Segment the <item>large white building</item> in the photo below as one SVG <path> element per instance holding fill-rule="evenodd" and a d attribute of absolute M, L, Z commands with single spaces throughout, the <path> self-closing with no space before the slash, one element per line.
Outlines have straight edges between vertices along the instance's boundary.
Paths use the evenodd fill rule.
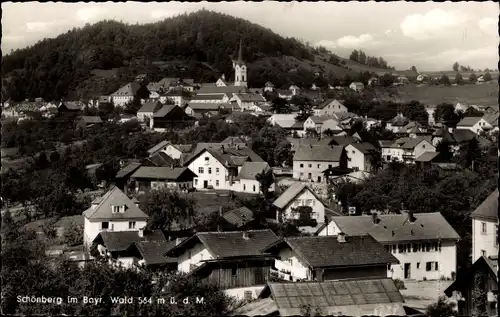
<path fill-rule="evenodd" d="M 342 231 L 347 237 L 351 235 L 370 234 L 399 260 L 400 264 L 390 266 L 388 273 L 389 277 L 405 280 L 436 280 L 442 277 L 449 278 L 454 277 L 457 271 L 457 243 L 460 238 L 458 234 L 440 213 L 422 213 L 414 214 L 410 212 L 402 214 L 349 216 L 333 217 L 330 223 L 319 231 L 317 235 L 337 235 Z"/>
<path fill-rule="evenodd" d="M 471 215 L 472 221 L 472 230 L 473 240 L 472 249 L 473 263 L 482 256 L 489 257 L 498 257 L 498 203 L 499 193 L 497 189 L 484 200 Z"/>
<path fill-rule="evenodd" d="M 347 167 L 347 157 L 343 146 L 315 145 L 302 145 L 297 148 L 293 158 L 293 178 L 299 180 L 321 183 L 325 181 L 325 176 L 324 171 L 333 167 Z"/>

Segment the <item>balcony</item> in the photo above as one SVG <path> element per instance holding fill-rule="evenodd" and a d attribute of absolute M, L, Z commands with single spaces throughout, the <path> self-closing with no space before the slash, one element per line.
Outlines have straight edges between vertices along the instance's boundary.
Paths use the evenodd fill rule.
<path fill-rule="evenodd" d="M 291 273 L 291 272 L 283 270 L 281 271 L 273 269 L 270 269 L 270 272 L 271 276 L 279 280 L 289 281 L 293 281 L 293 279 Z"/>

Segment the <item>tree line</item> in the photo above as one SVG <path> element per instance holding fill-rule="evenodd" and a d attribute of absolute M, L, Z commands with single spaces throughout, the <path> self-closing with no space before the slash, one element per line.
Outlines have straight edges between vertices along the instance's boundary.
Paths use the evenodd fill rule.
<path fill-rule="evenodd" d="M 365 65 L 376 68 L 387 69 L 395 69 L 395 68 L 388 65 L 387 61 L 385 61 L 382 57 L 378 57 L 366 55 L 365 51 L 359 50 L 353 50 L 349 56 L 349 60 L 357 62 L 363 65 Z"/>

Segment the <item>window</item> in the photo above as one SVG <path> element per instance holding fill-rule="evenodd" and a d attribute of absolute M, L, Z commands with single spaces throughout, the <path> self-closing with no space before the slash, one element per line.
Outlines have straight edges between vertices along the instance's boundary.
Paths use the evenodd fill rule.
<path fill-rule="evenodd" d="M 426 262 L 426 271 L 438 271 L 438 262 Z"/>
<path fill-rule="evenodd" d="M 108 229 L 109 227 L 109 222 L 102 222 L 102 229 Z"/>
<path fill-rule="evenodd" d="M 120 211 L 120 206 L 112 206 L 112 213 L 119 213 Z"/>
<path fill-rule="evenodd" d="M 332 168 L 332 164 L 329 164 L 328 167 L 330 170 Z"/>
<path fill-rule="evenodd" d="M 430 252 L 431 251 L 431 247 L 430 243 L 426 243 L 425 246 L 425 252 Z"/>
<path fill-rule="evenodd" d="M 481 250 L 481 255 L 485 257 L 486 257 L 486 250 Z"/>
<path fill-rule="evenodd" d="M 308 206 L 312 205 L 312 201 L 314 200 L 310 199 L 307 199 L 306 202 L 307 207 Z"/>
<path fill-rule="evenodd" d="M 135 229 L 136 227 L 136 222 L 135 221 L 131 221 L 130 223 L 129 221 L 129 229 Z"/>
<path fill-rule="evenodd" d="M 218 188 L 219 184 L 219 180 L 216 180 L 216 185 Z"/>
<path fill-rule="evenodd" d="M 253 186 L 253 192 L 257 191 L 256 190 L 256 186 L 254 184 Z"/>
<path fill-rule="evenodd" d="M 304 166 L 305 165 L 301 163 L 300 166 L 300 168 L 303 168 Z"/>
<path fill-rule="evenodd" d="M 297 206 L 301 203 L 299 199 L 298 199 L 294 201 L 293 204 L 295 206 Z"/>
<path fill-rule="evenodd" d="M 420 267 L 420 262 L 417 262 L 416 267 L 418 270 Z"/>
<path fill-rule="evenodd" d="M 399 253 L 405 253 L 406 251 L 406 246 L 408 245 L 404 244 L 400 244 L 398 245 Z"/>
<path fill-rule="evenodd" d="M 208 169 L 208 174 L 211 174 L 212 170 L 210 166 Z"/>
<path fill-rule="evenodd" d="M 243 184 L 243 190 L 246 190 L 246 186 L 247 185 Z"/>
<path fill-rule="evenodd" d="M 288 258 L 290 259 L 287 259 L 288 264 L 291 266 L 293 266 L 293 258 Z"/>
<path fill-rule="evenodd" d="M 208 162 L 209 161 L 209 157 L 205 157 L 205 162 Z"/>
<path fill-rule="evenodd" d="M 232 270 L 232 275 L 233 277 L 237 276 L 237 268 L 233 267 Z"/>
<path fill-rule="evenodd" d="M 194 179 L 194 185 L 197 186 L 198 184 L 198 179 Z"/>
<path fill-rule="evenodd" d="M 199 167 L 198 172 L 199 174 L 203 174 L 204 172 L 204 168 L 203 167 Z"/>
<path fill-rule="evenodd" d="M 311 168 L 312 168 L 312 164 L 308 164 L 308 167 Z"/>
<path fill-rule="evenodd" d="M 317 168 L 321 168 L 321 164 L 317 164 Z"/>
<path fill-rule="evenodd" d="M 311 179 L 312 178 L 312 174 L 310 173 L 308 173 L 308 179 Z"/>
<path fill-rule="evenodd" d="M 192 255 L 191 251 L 188 251 L 188 260 L 191 260 L 192 256 Z"/>
<path fill-rule="evenodd" d="M 481 233 L 485 234 L 486 232 L 487 234 L 487 224 L 484 222 L 482 222 L 481 225 Z"/>
<path fill-rule="evenodd" d="M 300 177 L 301 177 L 305 174 L 303 172 L 300 172 Z"/>
<path fill-rule="evenodd" d="M 219 168 L 216 168 L 216 175 L 220 174 L 219 173 Z"/>
<path fill-rule="evenodd" d="M 425 144 L 424 145 L 423 143 L 422 148 L 425 148 Z"/>
<path fill-rule="evenodd" d="M 355 150 L 352 150 L 352 154 L 355 154 Z"/>
<path fill-rule="evenodd" d="M 348 158 L 349 163 L 351 160 L 351 158 Z"/>

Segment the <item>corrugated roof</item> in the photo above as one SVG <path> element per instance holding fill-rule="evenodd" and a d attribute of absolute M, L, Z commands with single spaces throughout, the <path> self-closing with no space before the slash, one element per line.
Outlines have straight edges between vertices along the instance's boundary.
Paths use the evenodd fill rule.
<path fill-rule="evenodd" d="M 316 145 L 301 145 L 297 147 L 297 148 L 293 158 L 294 161 L 312 161 L 335 162 L 339 162 L 341 157 L 344 146 L 340 146 Z"/>
<path fill-rule="evenodd" d="M 346 242 L 339 242 L 336 236 L 297 237 L 291 238 L 286 238 L 281 242 L 276 243 L 264 249 L 263 252 L 270 252 L 280 250 L 286 246 L 290 247 L 293 251 L 313 269 L 318 268 L 325 268 L 353 266 L 361 266 L 381 264 L 394 264 L 399 262 L 392 254 L 385 250 L 385 248 L 370 235 L 357 235 L 355 236 L 346 236 Z"/>
<path fill-rule="evenodd" d="M 116 176 L 114 177 L 117 178 L 122 178 L 128 176 L 141 166 L 141 163 L 131 163 L 126 166 L 118 171 Z"/>
<path fill-rule="evenodd" d="M 402 316 L 406 315 L 403 305 L 404 300 L 393 280 L 389 278 L 383 279 L 357 279 L 319 282 L 287 282 L 277 283 L 279 282 L 268 283 L 262 292 L 260 297 L 267 297 L 271 296 L 278 307 L 281 316 L 285 316 L 302 315 L 302 306 L 309 304 L 314 307 L 318 307 L 322 315 L 340 315 L 360 317 L 366 315 L 375 315 L 379 316 L 394 315 L 398 315 Z"/>
<path fill-rule="evenodd" d="M 267 316 L 272 314 L 278 311 L 278 307 L 272 298 L 267 298 L 263 299 L 259 299 L 248 303 L 238 308 L 230 314 L 236 316 Z"/>
<path fill-rule="evenodd" d="M 142 166 L 134 172 L 131 176 L 131 178 L 142 179 L 161 180 L 165 180 L 176 181 L 182 174 L 187 173 L 191 174 L 194 178 L 196 175 L 186 167 L 173 167 L 175 168 L 167 167 L 159 167 L 155 166 L 151 167 L 147 166 Z"/>
<path fill-rule="evenodd" d="M 246 93 L 242 94 L 236 94 L 234 95 L 238 98 L 243 102 L 264 102 L 266 101 L 264 97 L 261 95 L 259 94 Z"/>
<path fill-rule="evenodd" d="M 220 94 L 202 95 L 199 94 L 195 96 L 190 100 L 222 100 L 226 94 Z"/>
<path fill-rule="evenodd" d="M 111 252 L 116 252 L 123 251 L 127 250 L 130 246 L 136 242 L 145 241 L 166 241 L 165 237 L 160 229 L 155 231 L 143 231 L 143 237 L 139 237 L 139 231 L 101 231 L 94 240 L 94 242 L 102 241 L 107 250 Z"/>
<path fill-rule="evenodd" d="M 475 125 L 477 123 L 483 118 L 481 117 L 464 117 L 462 120 L 457 123 L 457 126 L 467 127 L 471 127 Z"/>
<path fill-rule="evenodd" d="M 224 213 L 222 217 L 229 223 L 238 228 L 241 227 L 254 220 L 253 212 L 249 209 L 247 207 L 243 206 L 244 207 L 237 208 Z"/>
<path fill-rule="evenodd" d="M 241 86 L 228 86 L 216 87 L 218 86 L 207 87 L 203 86 L 198 90 L 198 94 L 210 94 L 212 93 L 216 94 L 235 93 L 243 93 L 248 91 L 249 90 L 245 87 Z"/>
<path fill-rule="evenodd" d="M 97 206 L 92 206 L 82 213 L 88 220 L 111 220 L 134 219 L 141 219 L 145 220 L 149 217 L 127 197 L 119 188 L 115 186 L 104 195 Z M 112 206 L 125 206 L 125 212 L 112 213 Z"/>
<path fill-rule="evenodd" d="M 257 175 L 266 171 L 270 169 L 269 163 L 265 162 L 244 162 L 240 171 L 238 174 L 238 179 L 256 180 L 256 175 Z"/>
<path fill-rule="evenodd" d="M 498 203 L 499 193 L 498 189 L 495 189 L 475 210 L 471 215 L 472 218 L 483 218 L 496 221 L 498 220 Z"/>
<path fill-rule="evenodd" d="M 158 101 L 154 101 L 150 102 L 146 102 L 139 110 L 138 113 L 147 112 L 151 112 L 153 113 L 159 110 L 163 105 Z"/>
<path fill-rule="evenodd" d="M 243 238 L 243 232 L 239 231 L 225 232 L 199 232 L 184 241 L 165 254 L 168 256 L 176 256 L 185 251 L 185 246 L 196 241 L 200 241 L 204 245 L 214 258 L 219 259 L 235 257 L 254 256 L 263 255 L 261 251 L 263 248 L 280 239 L 269 229 L 264 230 L 252 230 L 246 231 L 248 235 L 248 239 Z"/>
<path fill-rule="evenodd" d="M 460 237 L 455 230 L 440 213 L 420 213 L 414 214 L 414 223 L 409 223 L 407 214 L 400 214 L 378 215 L 379 222 L 374 225 L 372 215 L 332 217 L 332 219 L 343 232 L 347 235 L 352 235 L 369 234 L 379 242 L 383 243 L 401 241 L 409 241 L 447 239 L 458 240 Z"/>
<path fill-rule="evenodd" d="M 274 201 L 273 205 L 280 209 L 284 208 L 291 202 L 301 193 L 305 190 L 308 190 L 316 196 L 316 195 L 313 190 L 312 190 L 306 185 L 302 183 L 294 183 L 289 187 Z"/>
<path fill-rule="evenodd" d="M 219 110 L 221 108 L 231 108 L 231 103 L 206 103 L 194 102 L 190 102 L 192 103 L 188 103 L 188 105 L 192 110 L 197 111 L 201 110 L 204 111 L 211 111 L 209 110 L 215 111 Z"/>

